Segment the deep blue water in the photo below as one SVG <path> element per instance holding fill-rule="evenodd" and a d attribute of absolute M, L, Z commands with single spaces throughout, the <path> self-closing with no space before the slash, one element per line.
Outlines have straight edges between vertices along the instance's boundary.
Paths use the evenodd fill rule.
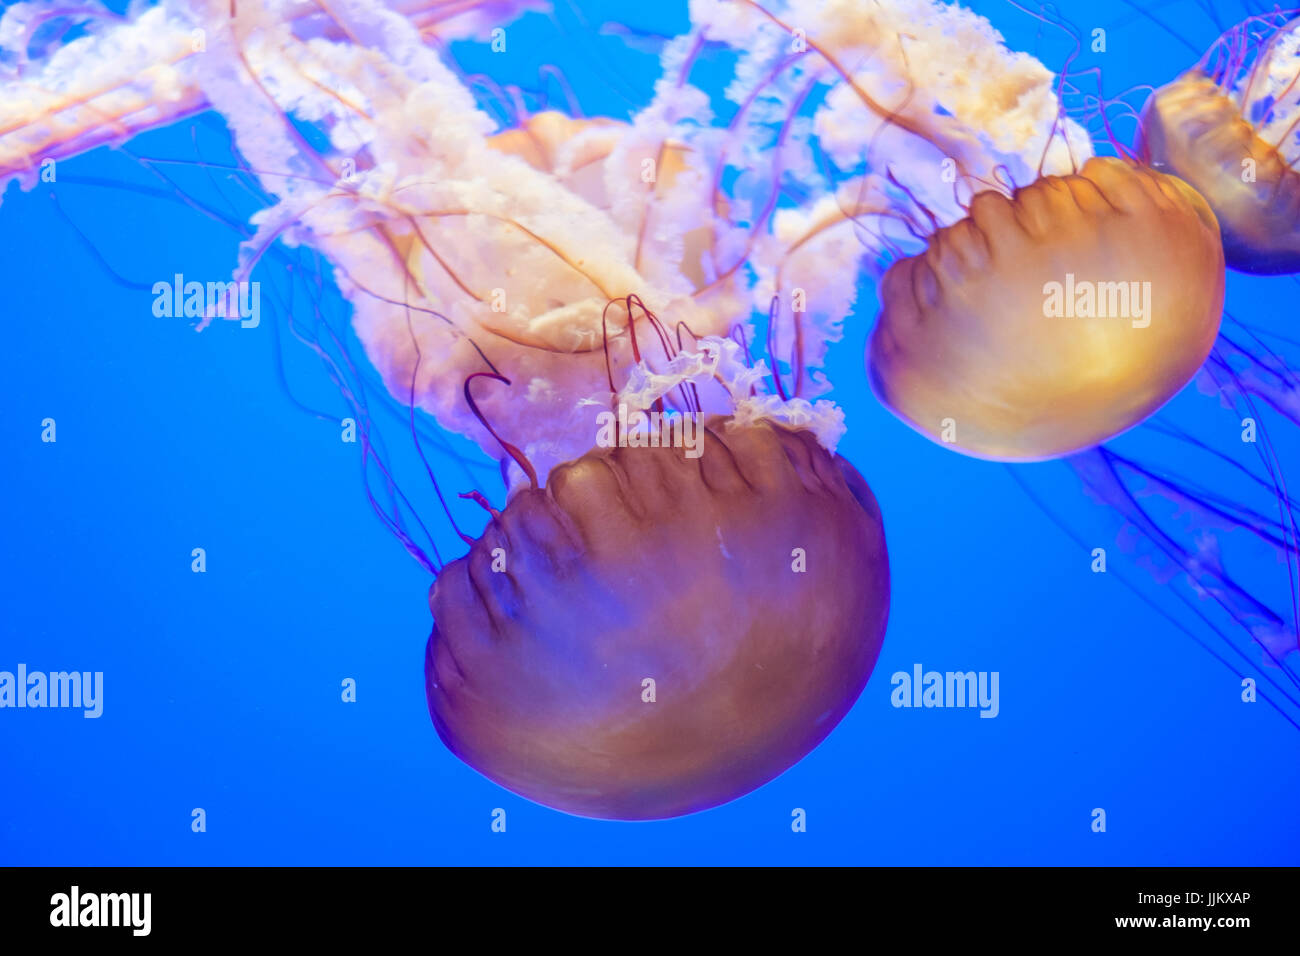
<path fill-rule="evenodd" d="M 339 442 L 337 424 L 307 415 L 292 398 L 342 417 L 346 409 L 314 357 L 267 320 L 255 331 L 220 322 L 198 334 L 187 320 L 154 318 L 147 284 L 176 274 L 228 275 L 238 238 L 182 203 L 129 188 L 159 185 L 131 156 L 104 148 L 60 165 L 58 183 L 25 193 L 11 185 L 0 208 L 6 346 L 0 352 L 4 496 L 0 496 L 0 669 L 103 671 L 104 715 L 92 721 L 71 710 L 0 710 L 0 862 L 101 864 L 488 863 L 1296 864 L 1300 855 L 1294 807 L 1300 790 L 1300 733 L 1264 703 L 1242 704 L 1236 677 L 1112 575 L 1091 573 L 1088 556 L 1027 497 L 1005 467 L 959 457 L 912 433 L 875 402 L 862 376 L 862 352 L 876 304 L 865 294 L 833 354 L 832 375 L 851 430 L 840 449 L 865 475 L 884 509 L 893 573 L 892 615 L 882 657 L 858 705 L 820 748 L 775 781 L 728 805 L 686 818 L 638 825 L 567 817 L 509 794 L 460 763 L 438 741 L 426 711 L 422 671 L 429 579 L 376 520 L 362 492 L 357 446 Z M 655 59 L 533 16 L 513 27 L 506 58 L 460 50 L 467 65 L 526 82 L 544 62 L 561 65 L 588 112 L 627 116 L 620 89 L 648 97 Z M 1172 79 L 1220 32 L 1201 9 L 1185 0 L 1153 7 L 1158 24 L 1124 3 L 1064 2 L 1060 9 L 1080 30 L 1107 29 L 1108 52 L 1091 56 L 1110 91 Z M 1000 716 L 981 720 L 973 710 L 892 708 L 890 674 L 924 667 L 1000 673 Z M 1295 280 L 1229 275 L 1229 309 L 1263 323 L 1295 321 Z M 139 156 L 222 159 L 221 122 L 209 117 L 143 136 L 129 147 Z M 1102 547 L 1104 522 L 1060 466 L 1041 465 L 1033 477 L 1068 523 Z M 655 34 L 680 30 L 685 17 L 677 4 L 584 5 L 593 25 L 614 18 Z M 1001 0 L 978 4 L 1015 48 L 1061 55 L 1033 19 Z M 253 206 L 220 176 L 189 168 L 174 172 L 186 195 L 247 213 Z M 1216 404 L 1189 387 L 1172 412 L 1191 422 L 1219 421 Z M 1237 572 L 1245 582 L 1276 582 L 1285 569 L 1253 551 Z M 326 307 L 341 322 L 346 306 L 327 282 Z M 455 491 L 469 486 L 455 462 L 441 461 Z M 1164 589 L 1136 570 L 1130 578 L 1158 600 Z M 1152 440 L 1139 430 L 1122 439 L 1136 455 Z M 412 480 L 426 518 L 438 517 L 423 485 Z M 207 573 L 191 572 L 192 548 L 206 549 Z M 791 832 L 794 807 L 808 811 L 807 833 Z M 357 681 L 357 703 L 339 700 L 344 678 Z M 40 441 L 44 418 L 56 419 L 57 443 Z M 492 833 L 491 812 L 507 810 L 507 833 Z M 192 809 L 206 810 L 207 832 L 191 832 Z M 455 538 L 438 522 L 440 546 L 458 554 Z M 1107 811 L 1106 833 L 1090 828 L 1096 807 Z M 1274 425 L 1294 467 L 1296 441 Z M 1241 6 L 1222 3 L 1223 20 L 1237 19 Z M 396 445 L 401 425 L 383 423 Z"/>

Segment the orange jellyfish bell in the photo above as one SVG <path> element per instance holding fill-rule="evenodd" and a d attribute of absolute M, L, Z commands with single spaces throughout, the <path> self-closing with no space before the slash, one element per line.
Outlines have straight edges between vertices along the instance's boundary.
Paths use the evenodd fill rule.
<path fill-rule="evenodd" d="M 875 392 L 890 409 L 919 431 L 971 456 L 996 460 L 1040 460 L 1066 455 L 1102 443 L 1145 419 L 1181 389 L 1206 359 L 1217 335 L 1225 289 L 1223 249 L 1215 216 L 1199 193 L 1177 178 L 1119 159 L 1093 157 L 1075 174 L 1044 176 L 1006 196 L 993 190 L 975 195 L 966 218 L 934 232 L 924 253 L 897 261 L 885 274 L 880 288 L 881 314 L 868 346 L 868 370 Z"/>
<path fill-rule="evenodd" d="M 660 819 L 702 810 L 744 795 L 789 768 L 827 736 L 854 703 L 868 680 L 883 641 L 889 602 L 888 563 L 880 511 L 868 486 L 849 463 L 825 450 L 810 431 L 764 421 L 744 425 L 715 415 L 699 425 L 698 457 L 689 447 L 603 447 L 553 469 L 545 487 L 519 491 L 464 557 L 445 566 L 429 594 L 435 625 L 426 650 L 426 688 L 430 711 L 440 737 L 464 762 L 523 797 L 575 815 L 616 819 Z"/>
<path fill-rule="evenodd" d="M 1239 107 L 1215 81 L 1196 68 L 1154 93 L 1141 116 L 1141 153 L 1152 166 L 1183 179 L 1203 195 L 1220 221 L 1226 264 L 1240 271 L 1263 274 L 1300 272 L 1300 176 L 1275 145 L 1261 137 L 1254 126 L 1244 118 Z"/>

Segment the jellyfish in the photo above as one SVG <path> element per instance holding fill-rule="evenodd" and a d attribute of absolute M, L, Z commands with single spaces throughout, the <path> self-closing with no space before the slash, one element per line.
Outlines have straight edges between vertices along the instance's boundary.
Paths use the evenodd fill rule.
<path fill-rule="evenodd" d="M 872 385 L 883 402 L 908 423 L 968 454 L 1000 461 L 1050 459 L 1095 446 L 1142 422 L 1182 389 L 1206 360 L 1217 335 L 1224 296 L 1223 257 L 1216 220 L 1204 200 L 1180 180 L 1117 158 L 1093 157 L 1076 174 L 1043 177 L 1007 196 L 991 189 L 973 197 L 968 217 L 931 234 L 925 253 L 892 264 L 881 284 L 882 309 L 869 346 L 868 363 Z"/>
<path fill-rule="evenodd" d="M 1093 156 L 1088 133 L 1060 111 L 1057 79 L 1034 58 L 1010 52 L 986 20 L 959 6 L 927 1 L 872 5 L 789 3 L 781 8 L 745 4 L 779 34 L 796 35 L 830 88 L 813 118 L 819 147 L 841 171 L 833 205 L 824 197 L 802 210 L 804 236 L 855 228 L 877 255 L 893 258 L 879 285 L 881 307 L 866 354 L 870 381 L 879 399 L 912 428 L 958 451 L 993 460 L 1041 460 L 1095 446 L 1143 420 L 1185 386 L 1206 359 L 1217 332 L 1224 294 L 1223 257 L 1217 221 L 1202 197 L 1178 179 L 1121 157 Z M 948 66 L 963 57 L 968 67 L 959 73 Z"/>
<path fill-rule="evenodd" d="M 600 449 L 553 469 L 544 488 L 518 493 L 463 558 L 445 567 L 429 597 L 435 623 L 426 658 L 429 707 L 439 735 L 460 758 L 506 788 L 543 804 L 583 816 L 625 820 L 673 817 L 723 804 L 767 782 L 806 755 L 838 724 L 866 685 L 883 641 L 888 605 L 888 565 L 879 509 L 867 485 L 842 458 L 832 458 L 807 431 L 714 418 L 702 423 L 705 451 L 697 464 L 674 449 Z M 792 572 L 791 554 L 827 564 L 817 577 Z M 494 551 L 508 570 L 493 574 Z"/>
<path fill-rule="evenodd" d="M 429 594 L 435 625 L 425 656 L 429 708 L 439 735 L 454 753 L 496 782 L 537 802 L 585 817 L 656 820 L 706 809 L 747 793 L 797 762 L 834 728 L 860 694 L 879 654 L 888 614 L 888 561 L 879 507 L 857 470 L 827 448 L 836 421 L 770 396 L 764 402 L 750 395 L 753 378 L 733 340 L 705 339 L 697 352 L 678 352 L 668 375 L 636 375 L 617 398 L 642 425 L 619 442 L 555 467 L 544 484 L 519 491 L 462 558 L 445 566 Z M 700 418 L 693 452 L 660 441 L 667 431 L 644 427 L 646 409 L 672 388 L 704 386 L 716 378 L 725 382 L 736 404 L 731 415 Z M 809 426 L 791 428 L 788 412 Z"/>
<path fill-rule="evenodd" d="M 845 426 L 818 368 L 834 325 L 808 325 L 789 341 L 767 337 L 800 357 L 770 368 L 753 354 L 751 314 L 774 316 L 749 261 L 768 233 L 769 218 L 723 195 L 721 170 L 737 137 L 713 126 L 709 98 L 689 77 L 703 44 L 698 28 L 668 44 L 654 97 L 627 121 L 500 105 L 513 122 L 499 129 L 456 64 L 433 44 L 531 4 L 491 4 L 467 19 L 436 19 L 440 4 L 345 1 L 320 9 L 291 2 L 248 4 L 197 0 L 151 8 L 128 20 L 109 16 L 41 58 L 24 61 L 42 16 L 27 7 L 0 23 L 19 64 L 0 154 L 6 173 L 32 178 L 43 157 L 64 157 L 209 108 L 223 117 L 242 165 L 237 172 L 266 199 L 240 244 L 233 282 L 246 283 L 265 262 L 306 247 L 325 259 L 351 308 L 350 329 L 391 398 L 408 413 L 409 434 L 443 513 L 470 553 L 448 562 L 409 533 L 397 505 L 380 517 L 432 576 L 426 667 L 428 710 L 447 748 L 494 781 L 541 804 L 584 816 L 639 820 L 685 814 L 733 800 L 780 774 L 815 747 L 852 707 L 875 666 L 888 618 L 889 570 L 880 509 L 863 477 L 834 450 Z M 423 447 L 417 413 L 473 441 L 499 462 L 509 501 L 499 511 L 478 488 L 460 494 L 489 516 L 480 535 L 466 534 Z M 379 466 L 393 501 L 410 504 L 377 452 L 357 367 L 329 326 L 304 340 L 319 352 L 361 420 L 364 457 Z M 198 328 L 229 314 L 209 308 Z"/>
<path fill-rule="evenodd" d="M 1185 180 L 1207 200 L 1220 225 L 1227 266 L 1246 273 L 1271 274 L 1300 272 L 1300 176 L 1295 167 L 1300 158 L 1300 20 L 1280 11 L 1248 18 L 1224 33 L 1192 69 L 1154 92 L 1143 111 L 1138 149 L 1147 164 Z"/>

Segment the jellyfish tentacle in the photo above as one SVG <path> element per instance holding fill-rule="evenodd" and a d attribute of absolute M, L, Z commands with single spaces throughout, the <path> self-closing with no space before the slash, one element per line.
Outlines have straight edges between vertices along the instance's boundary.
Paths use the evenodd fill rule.
<path fill-rule="evenodd" d="M 1300 690 L 1300 682 L 1295 674 L 1251 625 L 1242 618 L 1245 613 L 1261 620 L 1270 629 L 1283 623 L 1278 615 L 1215 568 L 1192 556 L 1168 534 L 1138 501 L 1115 466 L 1120 459 L 1103 446 L 1088 453 L 1074 456 L 1066 460 L 1084 481 L 1086 487 L 1116 509 L 1140 531 L 1173 565 L 1184 573 L 1188 581 L 1198 593 L 1209 597 L 1241 630 L 1247 639 L 1258 648 L 1264 658 L 1282 673 L 1290 684 Z M 1262 676 L 1294 707 L 1300 710 L 1300 701 L 1266 670 L 1261 670 Z M 1173 589 L 1178 599 L 1209 622 L 1180 589 Z M 1235 654 L 1249 663 L 1249 656 L 1234 642 L 1229 642 Z M 1166 485 L 1165 489 L 1180 498 L 1183 492 Z M 1207 586 L 1206 575 L 1212 579 Z"/>
<path fill-rule="evenodd" d="M 1135 596 L 1189 638 L 1212 658 L 1239 679 L 1244 679 L 1246 674 L 1202 637 L 1156 602 L 1145 589 L 1134 583 L 1123 570 L 1115 570 L 1115 577 Z M 1004 467 L 1028 498 L 1084 553 L 1092 548 L 1023 478 L 1020 467 L 1006 463 Z M 1257 666 L 1242 652 L 1221 628 L 1198 608 L 1179 594 L 1178 598 L 1212 632 L 1246 664 L 1257 670 Z M 1289 713 L 1270 694 L 1260 693 L 1260 697 L 1284 720 L 1300 733 L 1300 718 Z M 1283 700 L 1293 703 L 1284 690 L 1280 692 Z"/>
<path fill-rule="evenodd" d="M 411 313 L 408 307 L 406 317 L 409 339 L 415 354 L 415 360 L 412 365 L 407 401 L 409 408 L 409 432 L 411 439 L 440 505 L 448 521 L 456 534 L 467 544 L 472 543 L 473 539 L 462 531 L 456 521 L 445 498 L 432 466 L 426 455 L 416 427 L 416 390 L 420 366 L 423 360 L 423 354 L 411 320 Z"/>
<path fill-rule="evenodd" d="M 501 438 L 479 409 L 473 397 L 470 385 L 475 378 L 483 377 L 492 379 L 510 386 L 511 381 L 502 375 L 492 372 L 476 372 L 466 378 L 463 390 L 465 398 L 473 413 L 492 436 L 515 461 L 528 477 L 531 489 L 539 488 L 536 470 L 520 449 Z"/>
<path fill-rule="evenodd" d="M 1295 509 L 1287 484 L 1284 470 L 1263 418 L 1259 413 L 1249 392 L 1244 387 L 1233 369 L 1225 361 L 1221 366 L 1233 382 L 1237 393 L 1241 396 L 1256 419 L 1263 449 L 1257 449 L 1262 464 L 1272 483 L 1279 511 L 1279 519 L 1283 526 L 1285 535 L 1289 531 L 1291 541 L 1282 543 L 1287 563 L 1287 578 L 1291 592 L 1292 614 L 1296 636 L 1296 647 L 1300 649 L 1300 528 L 1297 524 Z M 1206 369 L 1213 380 L 1214 374 L 1212 370 Z"/>

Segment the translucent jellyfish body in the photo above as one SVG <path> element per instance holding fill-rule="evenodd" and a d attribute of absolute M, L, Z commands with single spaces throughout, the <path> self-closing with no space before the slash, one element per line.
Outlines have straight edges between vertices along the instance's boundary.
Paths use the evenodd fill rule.
<path fill-rule="evenodd" d="M 1184 179 L 1205 197 L 1219 220 L 1227 266 L 1246 272 L 1268 274 L 1300 272 L 1300 174 L 1295 169 L 1300 153 L 1300 19 L 1276 26 L 1277 16 L 1253 18 L 1229 31 L 1207 54 L 1201 64 L 1153 94 L 1142 113 L 1140 150 L 1153 167 Z"/>
<path fill-rule="evenodd" d="M 540 803 L 579 815 L 620 819 L 663 818 L 706 809 L 750 792 L 800 760 L 838 724 L 866 685 L 883 641 L 889 602 L 889 569 L 880 512 L 870 489 L 849 463 L 825 450 L 810 431 L 767 422 L 742 425 L 717 417 L 702 423 L 698 458 L 679 448 L 600 448 L 552 471 L 544 489 L 520 491 L 463 558 L 446 566 L 429 594 L 435 625 L 425 655 L 429 709 L 442 740 L 463 760 L 503 786 Z"/>

